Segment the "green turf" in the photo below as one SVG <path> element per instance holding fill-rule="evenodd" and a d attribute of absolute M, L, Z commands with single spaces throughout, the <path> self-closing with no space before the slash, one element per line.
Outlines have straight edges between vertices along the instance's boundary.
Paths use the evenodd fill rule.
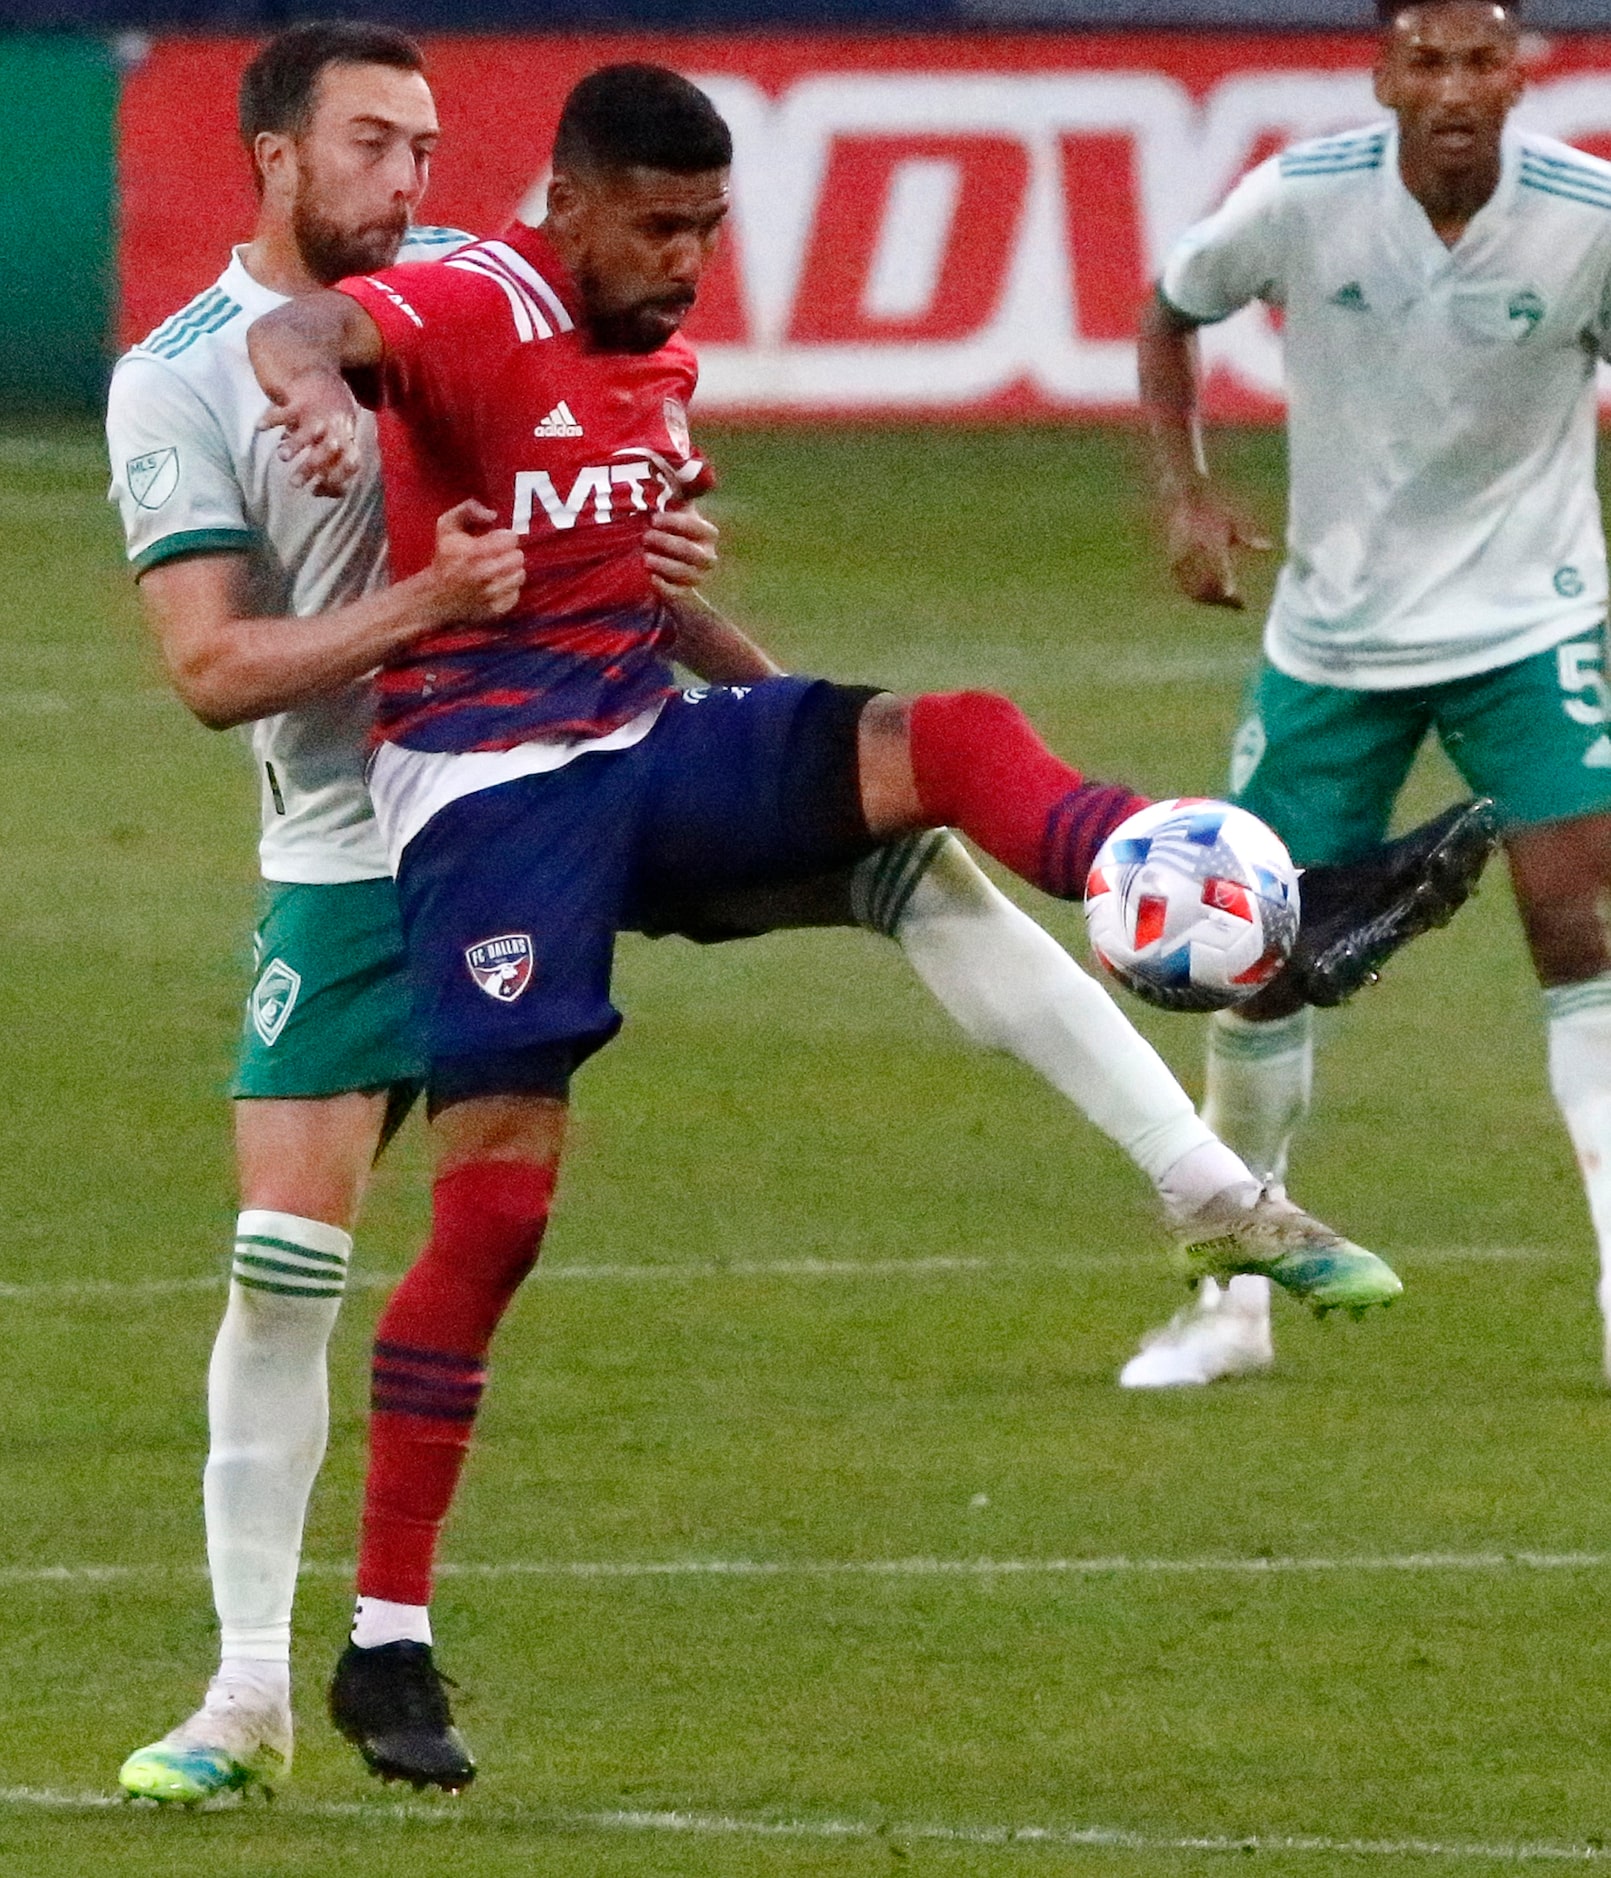
<path fill-rule="evenodd" d="M 0 1581 L 0 1873 L 649 1875 L 1162 1874 L 1224 1870 L 1225 1852 L 1169 1848 L 1190 1837 L 1588 1845 L 1607 1832 L 1608 1569 L 929 1575 L 450 1576 L 438 1620 L 484 1779 L 460 1807 L 394 1816 L 320 1717 L 321 1681 L 340 1639 L 360 1465 L 363 1345 L 380 1290 L 358 1289 L 336 1340 L 332 1456 L 313 1511 L 301 1622 L 298 1777 L 283 1803 L 188 1819 L 43 1803 L 109 1792 L 119 1759 L 192 1705 L 212 1650 L 200 1554 L 201 1374 L 221 1291 L 30 1290 L 216 1274 L 232 1212 L 223 1103 L 253 890 L 251 792 L 239 753 L 167 701 L 118 562 L 93 433 L 0 436 L 0 783 L 8 863 L 0 880 L 0 1244 L 9 1338 L 0 1567 L 137 1566 L 107 1583 Z M 1381 1322 L 1321 1329 L 1284 1310 L 1277 1378 L 1178 1399 L 1121 1396 L 1114 1371 L 1177 1297 L 1138 1176 L 1027 1073 L 965 1051 L 886 945 L 858 935 L 811 935 L 713 951 L 629 942 L 620 969 L 627 1033 L 579 1083 L 577 1138 L 547 1259 L 666 1270 L 534 1285 L 509 1323 L 448 1559 L 458 1566 L 587 1562 L 1349 1558 L 1410 1553 L 1611 1551 L 1591 1234 L 1545 1081 L 1538 1011 L 1508 899 L 1500 884 L 1325 1031 L 1322 1112 L 1295 1170 L 1308 1203 L 1399 1260 L 1409 1295 Z M 792 663 L 892 684 L 992 682 L 1013 691 L 1071 755 L 1157 791 L 1216 789 L 1257 624 L 1170 599 L 1149 554 L 1128 439 L 1078 433 L 927 431 L 713 438 L 725 470 L 726 600 Z M 359 1251 L 370 1274 L 401 1267 L 424 1217 L 421 1144 L 410 1138 L 385 1171 Z M 1482 1857 L 1269 1849 L 1244 1856 L 1268 1873 L 1488 1870 Z M 912 1260 L 940 1254 L 985 1261 L 975 1268 L 852 1275 L 711 1270 L 773 1260 Z M 1249 436 L 1223 445 L 1230 473 L 1278 516 L 1279 450 Z M 1201 1025 L 1146 1016 L 1145 1027 L 1195 1085 Z M 1139 1844 L 989 1843 L 1008 1828 L 1109 1829 Z M 699 1832 L 611 1821 L 620 1811 L 698 1814 Z M 1433 806 L 1452 782 L 1429 765 L 1408 807 Z M 1048 923 L 1075 944 L 1077 915 L 1052 907 Z"/>

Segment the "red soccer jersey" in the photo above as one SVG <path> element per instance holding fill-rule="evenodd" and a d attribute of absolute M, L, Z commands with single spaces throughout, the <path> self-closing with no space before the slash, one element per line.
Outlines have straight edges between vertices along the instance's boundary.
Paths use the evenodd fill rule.
<path fill-rule="evenodd" d="M 668 693 L 674 683 L 665 658 L 675 632 L 643 566 L 643 537 L 656 508 L 711 486 L 709 471 L 693 453 L 685 412 L 698 376 L 692 349 L 679 337 L 648 356 L 592 350 L 580 329 L 577 292 L 543 233 L 516 222 L 503 237 L 461 249 L 445 262 L 407 264 L 339 284 L 376 321 L 386 345 L 377 393 L 392 576 L 404 579 L 430 563 L 439 514 L 474 497 L 525 538 L 526 580 L 514 613 L 498 621 L 440 628 L 388 662 L 378 682 L 377 736 L 412 748 L 439 752 L 509 748 L 521 742 L 607 734 Z"/>

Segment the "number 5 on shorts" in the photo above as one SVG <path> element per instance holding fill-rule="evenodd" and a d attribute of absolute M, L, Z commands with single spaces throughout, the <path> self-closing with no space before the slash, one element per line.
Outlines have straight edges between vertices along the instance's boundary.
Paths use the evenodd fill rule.
<path fill-rule="evenodd" d="M 1611 722 L 1611 690 L 1603 671 L 1604 644 L 1597 638 L 1568 642 L 1557 648 L 1559 682 L 1563 697 L 1563 709 L 1571 720 L 1583 726 L 1600 726 Z M 1587 698 L 1569 694 L 1587 694 Z"/>

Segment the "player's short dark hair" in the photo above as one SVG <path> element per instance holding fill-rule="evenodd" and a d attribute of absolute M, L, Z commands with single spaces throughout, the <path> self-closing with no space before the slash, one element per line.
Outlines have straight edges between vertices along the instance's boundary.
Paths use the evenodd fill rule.
<path fill-rule="evenodd" d="M 1454 0 L 1376 0 L 1376 8 L 1379 21 L 1385 25 L 1392 25 L 1402 13 L 1415 6 L 1452 4 Z M 1512 20 L 1516 20 L 1522 11 L 1523 0 L 1491 0 Z"/>
<path fill-rule="evenodd" d="M 565 101 L 556 134 L 552 163 L 556 170 L 602 171 L 644 167 L 685 175 L 727 167 L 732 161 L 732 133 L 709 97 L 686 79 L 663 66 L 625 63 L 603 67 L 577 83 Z"/>
<path fill-rule="evenodd" d="M 241 139 L 250 153 L 258 136 L 266 132 L 298 135 L 307 127 L 321 74 L 333 64 L 381 65 L 412 72 L 424 72 L 424 53 L 411 37 L 393 28 L 365 22 L 327 21 L 296 25 L 276 35 L 256 55 L 243 74 L 239 94 L 238 117 Z"/>

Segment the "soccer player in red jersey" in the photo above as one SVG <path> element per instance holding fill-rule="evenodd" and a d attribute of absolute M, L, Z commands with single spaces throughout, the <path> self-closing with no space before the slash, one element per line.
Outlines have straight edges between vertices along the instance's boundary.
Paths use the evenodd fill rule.
<path fill-rule="evenodd" d="M 251 356 L 298 474 L 334 494 L 351 472 L 355 388 L 379 409 L 393 568 L 401 579 L 430 556 L 437 515 L 468 501 L 525 550 L 526 582 L 505 618 L 443 629 L 397 654 L 381 674 L 371 790 L 395 867 L 427 1048 L 438 1164 L 431 1241 L 390 1302 L 378 1328 L 357 1621 L 332 1689 L 332 1716 L 377 1772 L 458 1790 L 474 1773 L 431 1658 L 428 1607 L 436 1543 L 467 1451 L 494 1329 L 540 1249 L 560 1160 L 571 1074 L 620 1027 L 609 993 L 614 936 L 669 899 L 809 882 L 913 831 L 949 824 L 1048 894 L 1078 897 L 1098 846 L 1141 801 L 1125 787 L 1089 781 L 1050 753 L 1009 700 L 980 691 L 906 698 L 755 669 L 756 681 L 678 692 L 667 663 L 679 615 L 645 575 L 641 540 L 654 514 L 710 483 L 686 427 L 696 362 L 679 333 L 726 212 L 730 137 L 708 98 L 663 68 L 623 65 L 592 74 L 570 96 L 560 122 L 546 225 L 513 228 L 431 267 L 397 267 L 291 303 L 252 328 Z M 1399 1288 L 1383 1264 L 1290 1208 L 1260 1238 L 1214 1239 L 1224 1269 L 1271 1271 L 1302 1293 L 1345 1266 L 1384 1300 Z"/>

